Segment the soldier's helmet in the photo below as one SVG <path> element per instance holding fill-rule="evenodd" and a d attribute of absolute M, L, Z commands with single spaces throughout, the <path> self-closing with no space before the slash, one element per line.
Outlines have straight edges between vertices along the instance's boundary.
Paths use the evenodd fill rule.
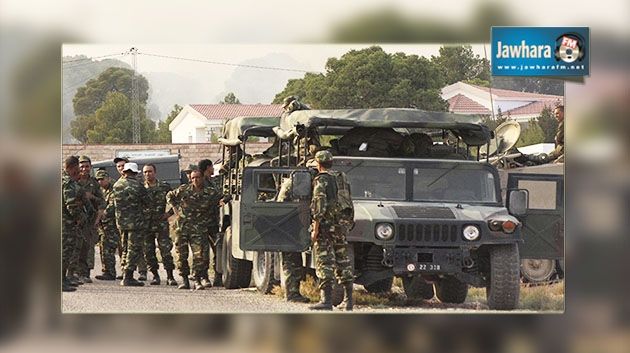
<path fill-rule="evenodd" d="M 106 170 L 101 170 L 103 169 L 99 170 L 95 173 L 95 178 L 98 180 L 103 179 L 109 176 Z"/>
<path fill-rule="evenodd" d="M 287 107 L 292 102 L 297 100 L 298 99 L 294 96 L 289 96 L 285 98 L 284 98 L 282 107 L 283 109 Z"/>
<path fill-rule="evenodd" d="M 320 163 L 325 162 L 329 162 L 333 160 L 333 157 L 331 153 L 327 150 L 322 150 L 324 151 L 320 151 L 315 154 L 315 160 Z"/>

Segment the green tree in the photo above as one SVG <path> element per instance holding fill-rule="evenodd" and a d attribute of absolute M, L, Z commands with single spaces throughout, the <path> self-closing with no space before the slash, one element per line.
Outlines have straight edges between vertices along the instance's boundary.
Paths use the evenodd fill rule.
<path fill-rule="evenodd" d="M 494 131 L 498 126 L 507 120 L 507 117 L 503 115 L 503 114 L 500 108 L 499 108 L 497 113 L 493 119 L 491 115 L 487 115 L 483 117 L 482 116 L 481 123 L 485 125 L 489 128 L 489 129 Z"/>
<path fill-rule="evenodd" d="M 107 97 L 110 92 L 119 92 L 125 95 L 129 99 L 131 99 L 133 70 L 117 67 L 111 67 L 102 72 L 97 78 L 89 80 L 86 84 L 78 89 L 73 99 L 73 105 L 75 116 L 83 116 L 92 114 L 103 105 Z M 149 87 L 148 82 L 142 75 L 137 76 L 139 92 L 138 93 L 140 106 L 144 106 L 148 99 L 148 91 Z"/>
<path fill-rule="evenodd" d="M 493 77 L 493 87 L 495 88 L 519 91 L 562 96 L 564 95 L 564 81 L 562 80 L 534 77 L 521 77 L 499 76 L 497 77 Z"/>
<path fill-rule="evenodd" d="M 133 140 L 131 112 L 131 102 L 125 94 L 118 92 L 109 92 L 102 105 L 92 114 L 80 116 L 71 122 L 71 134 L 82 143 L 95 144 L 127 143 Z M 140 138 L 142 142 L 154 142 L 156 132 L 154 122 L 147 118 L 144 108 L 140 108 Z"/>
<path fill-rule="evenodd" d="M 183 107 L 175 104 L 170 112 L 164 121 L 159 121 L 158 124 L 158 129 L 157 129 L 155 142 L 160 143 L 171 143 L 172 139 L 172 134 L 169 128 L 170 123 L 174 120 L 177 115 L 182 111 Z"/>
<path fill-rule="evenodd" d="M 326 64 L 326 74 L 307 73 L 303 78 L 289 80 L 283 91 L 275 96 L 273 103 L 281 103 L 284 98 L 290 95 L 298 96 L 304 102 L 316 109 L 370 108 L 389 107 L 416 107 L 420 109 L 443 111 L 447 110 L 447 104 L 440 96 L 440 90 L 445 84 L 437 65 L 428 59 L 403 53 L 389 54 L 376 45 L 366 49 L 349 51 L 340 58 L 329 58 Z"/>
<path fill-rule="evenodd" d="M 439 56 L 433 56 L 432 60 L 439 66 L 442 71 L 446 81 L 446 85 L 452 84 L 456 82 L 463 81 L 474 82 L 483 86 L 488 86 L 490 81 L 490 64 L 486 59 L 474 54 L 470 45 L 462 46 L 442 46 L 439 50 Z"/>
<path fill-rule="evenodd" d="M 237 98 L 233 92 L 229 92 L 220 103 L 221 104 L 241 104 L 241 103 L 238 98 Z"/>
<path fill-rule="evenodd" d="M 529 121 L 526 129 L 522 132 L 516 145 L 516 147 L 520 147 L 525 146 L 536 144 L 544 142 L 545 134 L 535 118 Z"/>
<path fill-rule="evenodd" d="M 536 119 L 539 125 L 544 133 L 544 141 L 542 142 L 549 143 L 553 143 L 555 140 L 555 136 L 557 131 L 558 123 L 554 116 L 553 111 L 551 107 L 546 106 L 542 111 L 540 116 Z"/>

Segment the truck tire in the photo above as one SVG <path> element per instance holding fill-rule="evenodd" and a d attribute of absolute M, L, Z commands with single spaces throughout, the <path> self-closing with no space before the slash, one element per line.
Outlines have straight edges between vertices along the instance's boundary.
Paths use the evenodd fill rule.
<path fill-rule="evenodd" d="M 258 251 L 254 253 L 252 275 L 254 284 L 259 291 L 264 294 L 268 294 L 272 292 L 273 287 L 280 282 L 275 279 L 274 272 L 274 262 L 276 254 L 269 252 Z"/>
<path fill-rule="evenodd" d="M 249 286 L 251 280 L 252 264 L 250 261 L 239 259 L 233 257 L 231 251 L 232 246 L 231 227 L 228 227 L 223 238 L 223 246 L 222 248 L 223 254 L 222 258 L 224 262 L 222 277 L 225 289 L 232 289 L 245 288 Z"/>
<path fill-rule="evenodd" d="M 448 276 L 443 278 L 436 282 L 435 286 L 436 288 L 436 295 L 439 300 L 443 303 L 447 303 L 460 304 L 464 302 L 467 296 L 468 290 L 468 285 L 465 283 L 452 276 Z"/>
<path fill-rule="evenodd" d="M 368 293 L 385 293 L 391 291 L 391 289 L 393 282 L 393 277 L 389 277 L 375 282 L 369 285 L 364 285 L 364 287 Z"/>
<path fill-rule="evenodd" d="M 544 283 L 550 280 L 556 271 L 555 270 L 555 260 L 545 259 L 521 259 L 520 270 L 523 277 L 527 282 L 535 284 L 538 283 Z"/>
<path fill-rule="evenodd" d="M 433 284 L 426 282 L 422 277 L 418 276 L 411 277 L 409 276 L 402 277 L 403 288 L 407 298 L 412 299 L 420 299 L 429 300 L 433 298 L 435 294 Z"/>
<path fill-rule="evenodd" d="M 489 308 L 493 310 L 513 310 L 519 305 L 520 283 L 520 265 L 518 249 L 516 244 L 494 245 L 490 250 L 490 271 L 489 282 L 486 288 L 486 295 Z"/>

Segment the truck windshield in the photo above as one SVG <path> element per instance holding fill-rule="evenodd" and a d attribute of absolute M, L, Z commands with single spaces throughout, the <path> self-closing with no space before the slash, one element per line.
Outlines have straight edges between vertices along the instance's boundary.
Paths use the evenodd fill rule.
<path fill-rule="evenodd" d="M 493 174 L 486 170 L 477 168 L 465 168 L 457 164 L 452 166 L 442 166 L 438 167 L 434 166 L 413 169 L 413 201 L 420 201 L 468 202 L 497 202 L 497 198 L 495 184 L 495 179 Z"/>
<path fill-rule="evenodd" d="M 350 182 L 352 195 L 353 199 L 397 200 L 405 200 L 405 187 L 406 169 L 398 165 L 386 163 L 379 163 L 379 165 L 371 165 L 362 161 L 352 163 L 352 165 L 344 165 L 336 166 L 335 169 L 346 173 Z"/>

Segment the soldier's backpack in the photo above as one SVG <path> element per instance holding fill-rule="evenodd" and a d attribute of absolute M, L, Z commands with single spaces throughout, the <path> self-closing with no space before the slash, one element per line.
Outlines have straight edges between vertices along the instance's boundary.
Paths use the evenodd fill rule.
<path fill-rule="evenodd" d="M 335 180 L 334 186 L 336 197 L 336 210 L 335 214 L 339 216 L 338 220 L 351 228 L 354 224 L 354 209 L 351 194 L 350 184 L 348 182 L 346 174 L 338 171 L 330 171 Z"/>

